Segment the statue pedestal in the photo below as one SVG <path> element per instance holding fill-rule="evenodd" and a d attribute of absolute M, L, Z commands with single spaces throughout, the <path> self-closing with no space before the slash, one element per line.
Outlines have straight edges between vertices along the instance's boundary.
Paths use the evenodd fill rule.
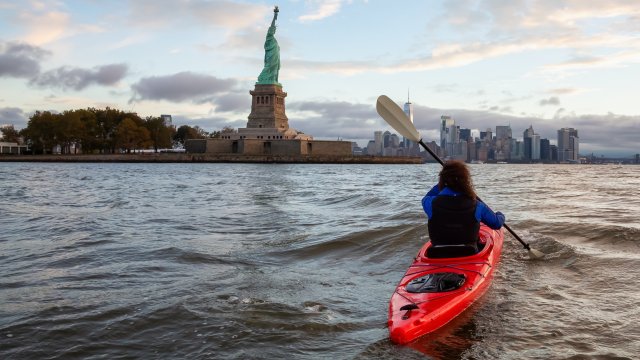
<path fill-rule="evenodd" d="M 285 98 L 288 94 L 282 90 L 282 86 L 271 84 L 256 84 L 254 90 L 249 92 L 252 96 L 252 101 L 251 112 L 248 118 L 247 128 L 257 128 L 274 129 L 283 132 L 289 129 L 288 119 L 285 112 Z"/>

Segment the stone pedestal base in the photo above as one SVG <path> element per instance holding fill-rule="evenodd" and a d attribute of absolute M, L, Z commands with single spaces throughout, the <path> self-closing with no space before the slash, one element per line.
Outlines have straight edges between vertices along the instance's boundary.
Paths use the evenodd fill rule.
<path fill-rule="evenodd" d="M 281 86 L 275 85 L 266 85 L 256 84 L 254 90 L 249 92 L 252 96 L 252 101 L 251 112 L 248 118 L 247 128 L 267 128 L 276 129 L 279 131 L 285 131 L 289 128 L 288 119 L 285 112 L 285 98 L 288 94 L 283 91 Z"/>

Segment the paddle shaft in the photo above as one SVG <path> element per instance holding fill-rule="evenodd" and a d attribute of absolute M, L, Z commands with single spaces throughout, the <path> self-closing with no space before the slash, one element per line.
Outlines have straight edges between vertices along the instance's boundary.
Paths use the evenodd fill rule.
<path fill-rule="evenodd" d="M 444 163 L 442 159 L 440 159 L 420 138 L 419 143 L 429 154 L 443 166 L 444 166 Z M 523 241 L 505 222 L 503 225 L 513 236 L 517 240 L 528 250 L 530 251 L 531 250 L 529 244 Z M 482 201 L 479 196 L 478 198 L 477 196 L 477 200 L 482 202 Z"/>

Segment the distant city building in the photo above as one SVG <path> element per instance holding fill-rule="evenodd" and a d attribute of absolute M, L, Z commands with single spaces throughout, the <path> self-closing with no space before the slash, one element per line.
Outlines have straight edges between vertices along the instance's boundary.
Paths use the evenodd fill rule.
<path fill-rule="evenodd" d="M 471 140 L 471 129 L 464 128 L 459 130 L 460 131 L 459 138 L 460 136 L 460 141 L 469 141 L 470 138 Z"/>
<path fill-rule="evenodd" d="M 534 132 L 531 124 L 528 129 L 524 131 L 523 135 L 524 151 L 524 155 L 522 159 L 532 161 L 540 161 L 540 136 Z"/>
<path fill-rule="evenodd" d="M 402 145 L 406 150 L 406 155 L 411 155 L 419 153 L 419 149 L 418 144 L 414 142 L 409 139 L 403 137 Z M 404 105 L 404 111 L 407 116 L 413 125 L 414 122 L 414 116 L 413 105 L 410 101 L 409 94 L 408 92 L 407 102 Z"/>
<path fill-rule="evenodd" d="M 558 136 L 558 140 L 557 144 L 558 150 L 558 162 L 578 162 L 579 141 L 578 132 L 575 128 L 563 128 L 557 131 Z"/>
<path fill-rule="evenodd" d="M 383 135 L 382 131 L 375 131 L 374 134 L 374 138 L 375 150 L 372 154 L 371 152 L 370 155 L 380 155 L 382 154 L 383 144 Z"/>
<path fill-rule="evenodd" d="M 495 150 L 494 155 L 495 160 L 500 161 L 506 161 L 511 159 L 511 149 L 512 131 L 510 126 L 496 126 L 496 134 L 494 146 Z"/>
<path fill-rule="evenodd" d="M 531 124 L 524 132 L 522 140 L 513 138 L 513 132 L 510 125 L 499 125 L 495 127 L 495 136 L 491 128 L 479 132 L 480 138 L 474 138 L 472 134 L 478 134 L 477 130 L 459 127 L 451 116 L 442 115 L 440 119 L 440 134 L 439 142 L 434 141 L 432 150 L 443 158 L 460 160 L 470 162 L 504 161 L 549 162 L 581 162 L 578 156 L 579 142 L 577 130 L 570 128 L 564 128 L 558 131 L 558 145 L 553 145 L 549 139 L 543 138 L 535 132 Z M 400 143 L 397 139 L 397 135 L 387 132 L 376 131 L 374 135 L 376 140 L 370 141 L 365 152 L 371 155 L 376 145 L 380 144 L 379 154 L 387 156 L 420 155 L 419 148 L 417 153 L 412 153 L 412 149 L 406 146 L 405 139 Z M 413 109 L 409 101 L 405 105 L 405 113 L 412 120 Z M 431 158 L 422 153 L 422 157 L 428 162 Z"/>
<path fill-rule="evenodd" d="M 540 160 L 541 160 L 545 162 L 551 161 L 551 147 L 550 142 L 549 140 L 545 138 L 540 140 Z"/>
<path fill-rule="evenodd" d="M 386 130 L 383 134 L 383 149 L 391 146 L 391 132 L 387 131 Z"/>
<path fill-rule="evenodd" d="M 540 135 L 538 134 L 533 134 L 532 138 L 531 139 L 531 147 L 532 145 L 531 152 L 531 159 L 534 161 L 539 161 L 540 159 Z"/>
<path fill-rule="evenodd" d="M 455 125 L 455 121 L 448 115 L 441 116 L 440 137 L 440 146 L 443 150 L 446 158 L 455 159 L 467 161 L 467 141 L 461 141 L 460 133 L 461 133 L 459 126 Z"/>
<path fill-rule="evenodd" d="M 377 148 L 374 140 L 369 140 L 365 149 L 367 155 L 376 155 L 377 153 Z"/>
<path fill-rule="evenodd" d="M 444 150 L 446 155 L 448 148 L 451 141 L 451 137 L 450 132 L 452 132 L 452 128 L 455 128 L 455 121 L 449 116 L 443 115 L 441 116 L 440 133 L 440 142 L 439 146 Z"/>
<path fill-rule="evenodd" d="M 364 151 L 364 149 L 360 148 L 357 143 L 358 142 L 351 142 L 352 152 L 353 155 L 363 155 Z"/>
<path fill-rule="evenodd" d="M 512 138 L 510 141 L 510 160 L 512 160 L 519 161 L 523 159 L 523 148 L 524 150 L 523 142 L 517 140 Z"/>
<path fill-rule="evenodd" d="M 558 149 L 556 145 L 550 145 L 550 160 L 554 162 L 557 162 L 558 160 Z"/>
<path fill-rule="evenodd" d="M 167 114 L 163 114 L 159 116 L 163 121 L 165 126 L 169 126 L 172 125 L 172 116 Z"/>
<path fill-rule="evenodd" d="M 484 132 L 484 137 L 481 136 L 481 140 L 489 141 L 489 142 L 493 140 L 493 136 L 492 131 L 490 128 L 486 128 L 488 129 Z"/>
<path fill-rule="evenodd" d="M 509 125 L 505 126 L 496 126 L 496 138 L 499 139 L 508 139 L 512 138 L 512 131 Z"/>

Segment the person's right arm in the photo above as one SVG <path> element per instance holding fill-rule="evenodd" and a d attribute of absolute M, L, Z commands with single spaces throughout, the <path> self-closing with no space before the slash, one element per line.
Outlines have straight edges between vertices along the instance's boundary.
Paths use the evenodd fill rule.
<path fill-rule="evenodd" d="M 430 191 L 423 197 L 422 202 L 423 209 L 429 218 L 431 218 L 432 214 L 432 206 L 431 206 L 433 198 L 438 195 L 439 191 L 438 184 L 434 185 Z"/>

